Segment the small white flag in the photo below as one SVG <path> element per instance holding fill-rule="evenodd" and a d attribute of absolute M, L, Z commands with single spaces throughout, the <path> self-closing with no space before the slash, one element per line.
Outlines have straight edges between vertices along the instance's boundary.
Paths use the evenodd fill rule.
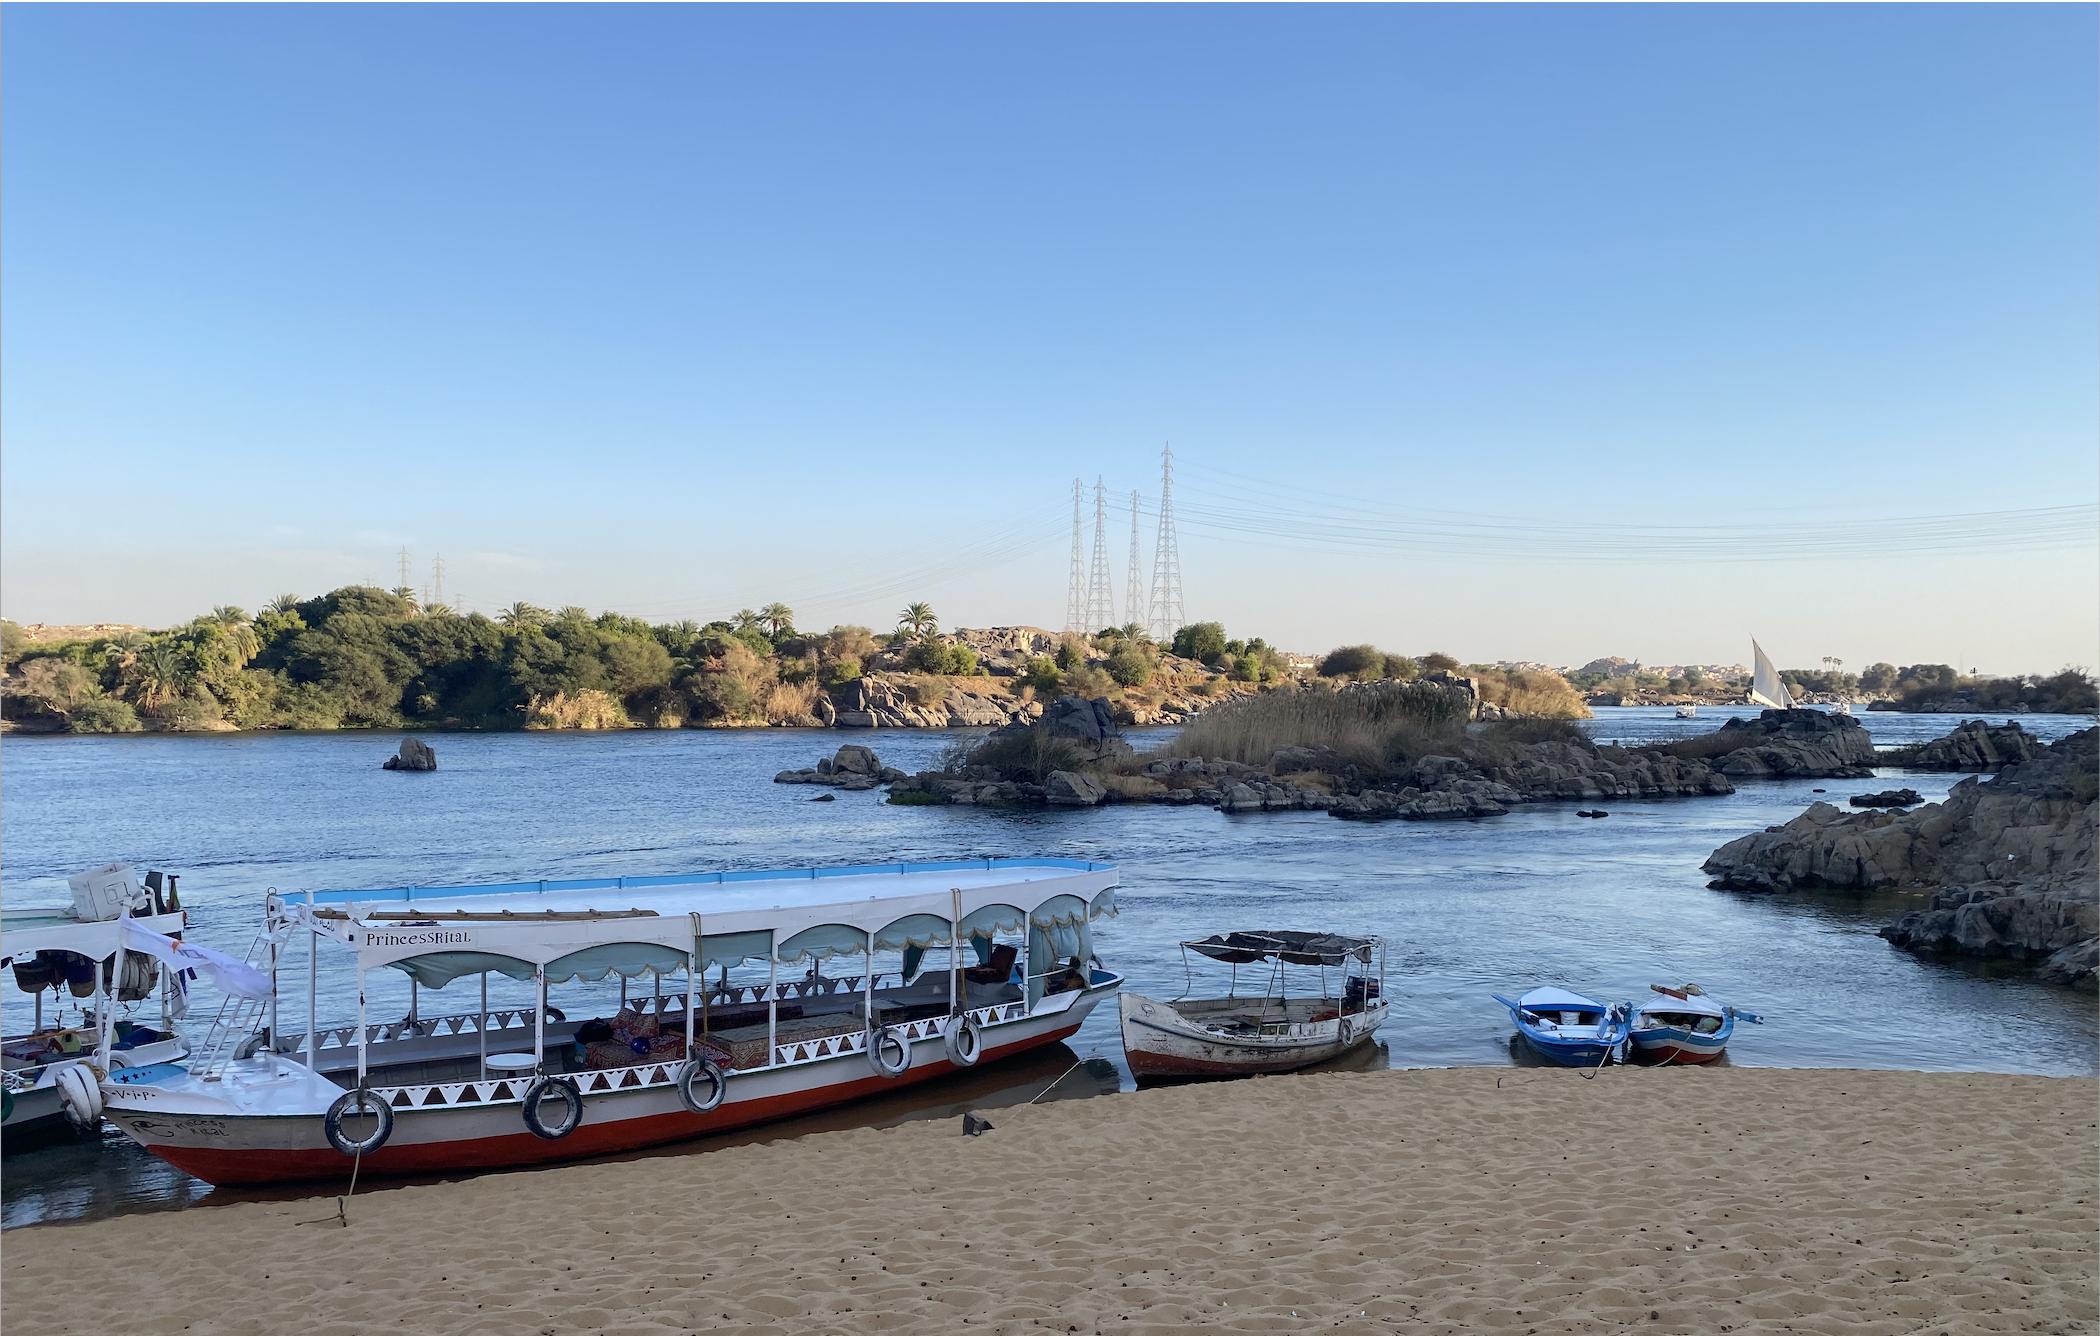
<path fill-rule="evenodd" d="M 125 949 L 152 956 L 176 970 L 194 969 L 208 975 L 224 992 L 254 999 L 267 999 L 271 994 L 271 982 L 267 973 L 226 953 L 171 938 L 145 928 L 134 919 L 126 918 L 121 923 Z"/>

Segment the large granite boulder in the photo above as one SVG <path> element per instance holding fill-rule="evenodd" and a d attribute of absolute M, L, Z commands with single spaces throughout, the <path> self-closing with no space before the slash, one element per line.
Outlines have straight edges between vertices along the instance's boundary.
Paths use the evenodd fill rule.
<path fill-rule="evenodd" d="M 1996 726 L 1981 720 L 1965 721 L 1943 737 L 1912 746 L 1892 749 L 1881 754 L 1880 764 L 1919 770 L 1969 772 L 1988 772 L 2035 758 L 2046 746 L 2014 721 Z"/>
<path fill-rule="evenodd" d="M 1754 719 L 1730 719 L 1713 736 L 1712 746 L 1720 755 L 1713 768 L 1731 778 L 1868 778 L 1880 760 L 1865 727 L 1850 716 L 1803 708 L 1785 710 L 1767 709 Z"/>
<path fill-rule="evenodd" d="M 1043 785 L 1044 802 L 1057 806 L 1091 807 L 1100 805 L 1107 800 L 1108 792 L 1100 780 L 1087 773 L 1063 770 L 1049 773 Z"/>
<path fill-rule="evenodd" d="M 2086 729 L 1987 779 L 1965 779 L 1942 802 L 1907 811 L 1844 812 L 1821 802 L 1786 824 L 1733 841 L 1714 852 L 1704 866 L 1716 887 L 1751 891 L 1920 889 L 1937 891 L 1926 908 L 1906 914 L 1882 931 L 1889 940 L 1914 951 L 2041 963 L 2047 977 L 2090 986 L 2100 929 L 2100 860 L 2096 860 L 2096 820 L 2100 805 L 2100 730 Z"/>
<path fill-rule="evenodd" d="M 382 769 L 396 771 L 431 772 L 438 768 L 434 752 L 428 745 L 414 737 L 405 737 L 400 744 L 397 754 L 386 759 L 382 765 Z"/>
<path fill-rule="evenodd" d="M 817 710 L 819 718 L 841 728 L 947 728 L 1003 725 L 1027 717 L 1029 707 L 981 678 L 955 679 L 939 700 L 922 704 L 905 681 L 870 674 L 832 689 Z"/>

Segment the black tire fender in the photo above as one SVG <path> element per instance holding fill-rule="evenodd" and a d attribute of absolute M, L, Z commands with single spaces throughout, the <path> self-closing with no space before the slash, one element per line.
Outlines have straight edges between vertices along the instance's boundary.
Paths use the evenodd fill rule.
<path fill-rule="evenodd" d="M 722 1104 L 726 1096 L 726 1074 L 718 1063 L 706 1058 L 694 1058 L 684 1063 L 677 1078 L 677 1089 L 681 1102 L 694 1114 L 705 1114 L 711 1112 Z"/>
<path fill-rule="evenodd" d="M 976 1019 L 965 1013 L 950 1018 L 943 1032 L 943 1040 L 950 1062 L 959 1069 L 973 1067 L 981 1058 L 983 1049 L 981 1029 Z"/>
<path fill-rule="evenodd" d="M 534 1135 L 547 1140 L 559 1140 L 574 1132 L 583 1120 L 584 1104 L 580 1090 L 574 1081 L 565 1076 L 542 1076 L 534 1080 L 527 1087 L 522 1099 L 522 1116 L 527 1127 Z M 548 1121 L 542 1111 L 544 1104 L 550 1100 L 560 1102 L 563 1116 L 553 1122 Z"/>
<path fill-rule="evenodd" d="M 886 1026 L 870 1029 L 867 1038 L 867 1059 L 877 1074 L 886 1078 L 895 1078 L 904 1074 L 911 1065 L 911 1041 L 905 1034 L 893 1027 Z M 894 1060 L 886 1055 L 886 1050 L 893 1050 L 897 1055 Z"/>
<path fill-rule="evenodd" d="M 379 1150 L 389 1138 L 396 1122 L 392 1106 L 370 1089 L 361 1088 L 347 1091 L 331 1105 L 324 1117 L 324 1134 L 332 1147 L 345 1156 L 354 1157 Z M 344 1120 L 354 1114 L 370 1116 L 374 1121 L 373 1130 L 362 1139 L 350 1137 L 343 1129 Z"/>

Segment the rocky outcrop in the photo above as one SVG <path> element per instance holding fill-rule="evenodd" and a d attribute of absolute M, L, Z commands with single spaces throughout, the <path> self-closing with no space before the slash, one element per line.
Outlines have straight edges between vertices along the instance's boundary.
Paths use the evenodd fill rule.
<path fill-rule="evenodd" d="M 2100 889 L 2096 889 L 2095 824 L 2100 794 L 2100 730 L 2086 729 L 1985 780 L 1966 779 L 1944 801 L 1906 812 L 1846 813 L 1820 802 L 1787 824 L 1738 839 L 1716 851 L 1704 864 L 1716 887 L 1765 892 L 1817 889 L 1868 891 L 1914 889 L 1937 891 L 1928 907 L 1897 919 L 1882 934 L 1907 949 L 2039 963 L 2048 977 L 2091 987 L 2100 929 Z"/>
<path fill-rule="evenodd" d="M 1986 772 L 2033 759 L 2045 750 L 2045 744 L 2014 722 L 1995 726 L 1981 720 L 1967 720 L 1943 737 L 1909 747 L 1891 749 L 1880 756 L 1880 764 L 1918 770 L 1964 772 Z"/>
<path fill-rule="evenodd" d="M 829 758 L 821 758 L 811 768 L 778 772 L 773 782 L 828 785 L 849 791 L 864 791 L 904 778 L 902 771 L 882 765 L 873 750 L 859 744 L 844 744 Z"/>
<path fill-rule="evenodd" d="M 910 683 L 874 676 L 861 678 L 832 689 L 818 710 L 820 722 L 828 712 L 831 725 L 841 728 L 944 728 L 996 726 L 1030 717 L 1037 707 L 1010 696 L 1001 686 L 950 685 L 938 699 L 922 700 Z"/>
<path fill-rule="evenodd" d="M 1713 768 L 1730 778 L 1869 778 L 1879 758 L 1865 727 L 1852 717 L 1818 710 L 1797 708 L 1788 710 L 1766 709 L 1753 719 L 1729 719 L 1706 743 L 1719 757 Z"/>
<path fill-rule="evenodd" d="M 404 737 L 395 756 L 386 759 L 381 766 L 384 770 L 426 772 L 434 771 L 438 768 L 434 751 L 419 739 L 414 737 Z"/>
<path fill-rule="evenodd" d="M 1065 696 L 1057 699 L 1045 708 L 1040 720 L 1031 726 L 1047 736 L 1074 745 L 1086 760 L 1099 760 L 1129 749 L 1120 739 L 1120 728 L 1107 699 L 1087 699 L 1076 696 Z"/>
<path fill-rule="evenodd" d="M 1598 798 L 1651 798 L 1724 795 L 1735 791 L 1730 779 L 1705 762 L 1652 751 L 1607 751 L 1570 742 L 1531 743 L 1510 761 L 1482 767 L 1485 776 L 1508 786 L 1524 801 L 1579 800 Z"/>
<path fill-rule="evenodd" d="M 1100 780 L 1088 773 L 1060 770 L 1051 773 L 1046 779 L 1043 786 L 1044 801 L 1050 805 L 1084 807 L 1098 806 L 1106 801 L 1108 792 Z"/>
<path fill-rule="evenodd" d="M 1876 793 L 1852 795 L 1849 799 L 1849 805 L 1861 808 L 1899 808 L 1919 805 L 1923 801 L 1921 793 L 1909 788 L 1883 790 Z"/>

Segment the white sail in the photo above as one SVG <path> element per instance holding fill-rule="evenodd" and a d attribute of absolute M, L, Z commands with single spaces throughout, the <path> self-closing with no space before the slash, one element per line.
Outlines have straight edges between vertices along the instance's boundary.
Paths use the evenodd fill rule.
<path fill-rule="evenodd" d="M 1753 638 L 1754 677 L 1749 696 L 1751 702 L 1773 708 L 1792 709 L 1794 702 L 1771 660 Z"/>

